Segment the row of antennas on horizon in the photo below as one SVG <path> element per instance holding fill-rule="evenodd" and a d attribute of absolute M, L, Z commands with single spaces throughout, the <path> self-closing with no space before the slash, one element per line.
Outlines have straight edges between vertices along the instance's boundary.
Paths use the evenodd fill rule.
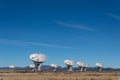
<path fill-rule="evenodd" d="M 41 65 L 43 65 L 41 64 L 47 61 L 47 56 L 43 54 L 39 53 L 33 53 L 35 54 L 31 54 L 29 58 L 34 62 L 34 65 L 30 65 L 31 68 L 35 71 L 42 71 Z M 68 69 L 67 71 L 71 71 L 69 72 L 73 71 L 73 67 L 75 64 L 79 66 L 80 70 L 78 71 L 82 71 L 80 72 L 86 71 L 89 66 L 87 63 L 82 62 L 78 62 L 76 63 L 72 60 L 67 59 L 67 60 L 64 61 L 64 62 L 66 65 Z M 103 64 L 99 63 L 96 63 L 96 65 L 98 69 L 98 71 L 101 71 L 103 67 Z M 56 68 L 59 66 L 56 64 L 51 64 L 51 66 L 53 69 L 53 71 L 56 71 Z"/>
<path fill-rule="evenodd" d="M 39 72 L 37 71 L 42 71 L 42 67 L 41 69 L 42 63 L 43 63 L 47 61 L 47 56 L 43 54 L 39 53 L 33 53 L 35 54 L 31 54 L 29 58 L 35 63 L 28 66 L 33 70 L 31 71 Z M 89 66 L 87 63 L 83 62 L 74 62 L 73 60 L 67 59 L 68 60 L 64 60 L 64 64 L 65 63 L 67 67 L 67 71 L 71 72 L 72 70 L 73 72 L 73 66 L 76 65 L 79 67 L 79 71 L 84 72 L 82 71 L 86 71 Z M 96 63 L 96 65 L 98 69 L 98 71 L 101 71 L 103 67 L 103 64 L 99 63 Z M 56 64 L 52 64 L 50 65 L 55 73 L 56 70 L 59 66 Z M 11 70 L 12 72 L 14 70 L 15 66 L 14 65 L 10 65 L 9 67 Z"/>

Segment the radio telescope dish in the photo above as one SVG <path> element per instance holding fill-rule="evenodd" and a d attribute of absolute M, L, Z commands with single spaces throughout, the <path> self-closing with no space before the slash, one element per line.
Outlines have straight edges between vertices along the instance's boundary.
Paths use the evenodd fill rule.
<path fill-rule="evenodd" d="M 52 67 L 54 72 L 55 72 L 57 67 L 59 66 L 55 64 L 51 64 L 51 68 Z"/>
<path fill-rule="evenodd" d="M 67 60 L 64 61 L 64 62 L 67 66 L 68 67 L 68 71 L 72 71 L 72 68 L 75 64 L 76 63 L 72 60 L 67 59 Z"/>
<path fill-rule="evenodd" d="M 15 67 L 14 65 L 10 65 L 9 68 L 13 71 Z"/>
<path fill-rule="evenodd" d="M 47 61 L 47 56 L 43 54 L 39 53 L 33 53 L 35 54 L 31 54 L 29 58 L 34 62 L 35 66 L 35 71 L 42 71 L 41 66 L 42 63 L 46 61 Z"/>
<path fill-rule="evenodd" d="M 85 64 L 84 71 L 86 71 L 89 66 L 86 62 Z"/>
<path fill-rule="evenodd" d="M 77 62 L 76 64 L 79 66 L 80 70 L 78 70 L 82 72 L 87 70 L 88 66 L 89 65 L 83 62 Z"/>
<path fill-rule="evenodd" d="M 46 61 L 47 60 L 47 56 L 43 54 L 35 53 L 31 55 L 30 54 L 30 59 L 33 61 L 42 63 Z"/>
<path fill-rule="evenodd" d="M 98 71 L 101 71 L 103 67 L 103 64 L 99 63 L 96 63 L 96 65 L 98 69 Z"/>
<path fill-rule="evenodd" d="M 29 66 L 33 72 L 35 69 L 35 65 L 34 64 L 30 64 Z"/>

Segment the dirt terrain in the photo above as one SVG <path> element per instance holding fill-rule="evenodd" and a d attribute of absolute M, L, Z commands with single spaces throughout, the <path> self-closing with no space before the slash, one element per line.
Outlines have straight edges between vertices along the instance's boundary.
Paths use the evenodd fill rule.
<path fill-rule="evenodd" d="M 20 71 L 16 71 L 12 72 L 8 71 L 0 71 L 0 80 L 120 80 L 119 77 L 120 79 L 120 72 L 70 72 L 72 73 L 68 72 L 39 72 L 33 73 L 35 72 Z"/>

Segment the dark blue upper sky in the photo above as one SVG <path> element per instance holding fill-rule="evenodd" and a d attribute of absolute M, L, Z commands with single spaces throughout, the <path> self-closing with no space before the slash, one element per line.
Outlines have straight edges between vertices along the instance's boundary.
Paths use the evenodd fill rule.
<path fill-rule="evenodd" d="M 32 63 L 29 59 L 29 55 L 35 52 L 40 52 L 46 54 L 48 57 L 48 61 L 44 63 L 47 64 L 55 63 L 62 66 L 65 66 L 63 62 L 66 59 L 71 59 L 75 61 L 83 61 L 87 62 L 90 66 L 95 66 L 95 62 L 100 62 L 104 64 L 106 68 L 107 67 L 120 67 L 120 64 L 118 64 L 120 53 L 120 1 L 118 0 L 43 0 L 45 1 L 39 0 L 0 0 L 0 56 L 1 54 L 0 61 L 0 66 L 7 66 L 10 64 L 12 64 L 16 66 L 26 66 Z"/>

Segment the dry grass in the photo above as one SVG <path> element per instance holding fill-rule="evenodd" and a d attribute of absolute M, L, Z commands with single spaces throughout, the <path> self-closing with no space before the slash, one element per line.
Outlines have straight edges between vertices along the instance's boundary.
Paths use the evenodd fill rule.
<path fill-rule="evenodd" d="M 120 72 L 74 72 L 70 73 L 64 72 L 44 72 L 38 73 L 24 72 L 13 72 L 1 71 L 0 76 L 0 80 L 118 80 L 118 79 L 120 76 Z"/>

